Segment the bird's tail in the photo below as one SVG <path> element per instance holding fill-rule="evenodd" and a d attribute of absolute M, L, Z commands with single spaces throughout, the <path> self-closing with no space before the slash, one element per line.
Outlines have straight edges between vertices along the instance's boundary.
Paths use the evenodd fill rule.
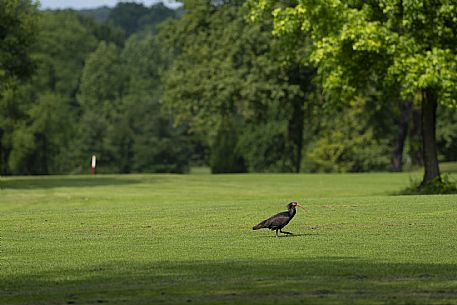
<path fill-rule="evenodd" d="M 263 228 L 264 228 L 265 221 L 262 221 L 262 222 L 258 224 L 251 229 L 256 230 Z"/>

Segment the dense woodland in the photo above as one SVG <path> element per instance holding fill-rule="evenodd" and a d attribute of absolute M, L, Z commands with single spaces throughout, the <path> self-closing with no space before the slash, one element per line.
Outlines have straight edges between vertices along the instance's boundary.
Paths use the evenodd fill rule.
<path fill-rule="evenodd" d="M 313 36 L 306 32 L 277 28 L 278 23 L 266 9 L 260 10 L 236 0 L 216 1 L 193 0 L 184 2 L 181 8 L 173 10 L 160 4 L 149 7 L 134 3 L 119 3 L 116 7 L 77 11 L 41 11 L 33 0 L 5 0 L 0 5 L 0 170 L 2 175 L 89 173 L 90 159 L 94 153 L 98 159 L 98 171 L 108 173 L 161 172 L 186 173 L 191 166 L 210 166 L 213 173 L 242 172 L 333 172 L 398 171 L 423 165 L 420 92 L 406 92 L 407 85 L 387 77 L 386 62 L 392 60 L 379 51 L 376 60 L 364 55 L 357 61 L 348 61 L 338 66 L 329 60 L 324 67 L 313 59 Z M 439 161 L 457 161 L 457 111 L 452 103 L 439 103 L 437 111 L 437 145 Z M 336 71 L 349 76 L 348 83 L 330 82 Z M 450 25 L 449 43 L 457 45 L 455 23 Z M 447 80 L 438 76 L 436 87 Z M 431 35 L 424 26 L 422 35 Z"/>

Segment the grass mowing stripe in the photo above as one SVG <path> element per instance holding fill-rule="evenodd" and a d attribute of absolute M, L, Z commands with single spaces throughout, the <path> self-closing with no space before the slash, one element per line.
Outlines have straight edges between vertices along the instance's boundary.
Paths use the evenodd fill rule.
<path fill-rule="evenodd" d="M 0 193 L 1 252 L 0 304 L 91 304 L 98 303 L 121 304 L 187 304 L 191 302 L 202 304 L 346 304 L 457 304 L 457 261 L 456 254 L 457 196 L 390 196 L 409 183 L 408 174 L 288 175 L 150 175 L 2 178 Z M 307 207 L 308 212 L 299 210 L 287 229 L 297 235 L 275 239 L 273 231 L 251 231 L 252 225 L 285 208 L 285 203 L 296 199 Z"/>

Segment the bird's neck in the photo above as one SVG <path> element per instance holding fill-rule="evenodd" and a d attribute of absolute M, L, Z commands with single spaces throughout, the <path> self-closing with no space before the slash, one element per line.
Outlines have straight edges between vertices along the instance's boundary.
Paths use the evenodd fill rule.
<path fill-rule="evenodd" d="M 296 210 L 295 207 L 291 207 L 293 208 L 288 209 L 289 214 L 291 218 L 296 214 Z"/>

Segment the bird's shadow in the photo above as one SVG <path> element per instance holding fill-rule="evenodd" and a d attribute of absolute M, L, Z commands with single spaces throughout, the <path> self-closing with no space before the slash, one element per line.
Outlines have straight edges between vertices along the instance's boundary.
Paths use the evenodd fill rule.
<path fill-rule="evenodd" d="M 284 235 L 280 235 L 277 237 L 275 236 L 277 235 L 267 235 L 257 236 L 257 238 L 286 238 L 298 237 L 315 236 L 319 236 L 319 234 L 315 233 L 314 234 L 306 233 L 297 233 L 299 234 L 292 233 L 294 234 Z"/>

